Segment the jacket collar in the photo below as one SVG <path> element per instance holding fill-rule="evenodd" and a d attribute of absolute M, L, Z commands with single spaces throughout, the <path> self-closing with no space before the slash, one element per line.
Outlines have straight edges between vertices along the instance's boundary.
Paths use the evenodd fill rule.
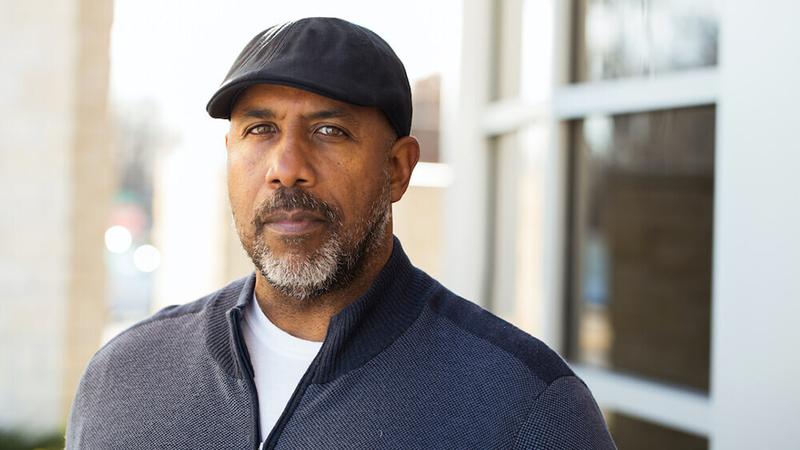
<path fill-rule="evenodd" d="M 318 355 L 312 364 L 316 366 L 312 383 L 324 383 L 361 366 L 385 349 L 403 333 L 419 315 L 436 282 L 419 270 L 412 266 L 398 239 L 394 237 L 391 256 L 366 293 L 351 303 L 331 319 L 325 339 Z M 236 378 L 243 378 L 245 371 L 240 367 L 236 356 L 239 324 L 245 307 L 252 298 L 255 281 L 255 273 L 229 287 L 239 287 L 234 304 L 233 291 L 216 301 L 217 307 L 210 315 L 208 344 L 216 360 Z"/>

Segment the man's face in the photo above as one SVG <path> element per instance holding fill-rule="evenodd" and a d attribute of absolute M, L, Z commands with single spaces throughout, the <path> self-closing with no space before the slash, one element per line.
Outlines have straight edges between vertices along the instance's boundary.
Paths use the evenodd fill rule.
<path fill-rule="evenodd" d="M 393 195 L 389 163 L 394 133 L 381 113 L 375 108 L 359 107 L 293 88 L 274 85 L 256 85 L 247 89 L 238 100 L 231 114 L 231 127 L 226 139 L 228 151 L 228 188 L 235 223 L 241 242 L 257 268 L 268 282 L 282 294 L 300 299 L 315 297 L 348 284 L 358 273 L 370 252 L 384 243 Z"/>

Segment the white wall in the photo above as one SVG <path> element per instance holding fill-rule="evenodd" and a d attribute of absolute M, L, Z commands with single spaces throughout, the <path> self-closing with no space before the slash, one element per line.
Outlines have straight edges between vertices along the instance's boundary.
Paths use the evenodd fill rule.
<path fill-rule="evenodd" d="M 728 2 L 722 16 L 720 50 L 721 88 L 718 110 L 717 175 L 717 200 L 715 240 L 712 401 L 714 414 L 712 449 L 797 449 L 800 441 L 800 274 L 800 130 L 800 59 L 798 55 L 800 4 L 795 0 L 776 0 L 765 3 L 756 1 Z"/>

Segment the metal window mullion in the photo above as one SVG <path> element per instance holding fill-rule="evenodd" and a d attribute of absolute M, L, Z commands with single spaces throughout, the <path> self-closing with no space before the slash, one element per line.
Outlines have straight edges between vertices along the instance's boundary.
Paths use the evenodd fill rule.
<path fill-rule="evenodd" d="M 567 85 L 555 89 L 551 101 L 543 103 L 531 103 L 521 99 L 506 100 L 494 102 L 488 105 L 483 115 L 482 130 L 486 136 L 495 136 L 512 132 L 536 122 L 544 123 L 549 119 L 560 121 L 582 118 L 594 114 L 623 114 L 717 103 L 719 86 L 718 79 L 718 68 L 698 69 L 650 79 L 629 79 Z"/>
<path fill-rule="evenodd" d="M 561 121 L 580 118 L 593 114 L 620 114 L 703 105 L 717 102 L 719 87 L 718 68 L 706 68 L 677 73 L 656 78 L 628 79 L 569 85 L 558 88 L 553 94 L 552 114 Z"/>

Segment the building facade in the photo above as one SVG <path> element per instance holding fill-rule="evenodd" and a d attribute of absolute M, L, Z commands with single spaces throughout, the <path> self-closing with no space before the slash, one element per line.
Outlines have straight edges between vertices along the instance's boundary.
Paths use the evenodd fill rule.
<path fill-rule="evenodd" d="M 545 340 L 568 359 L 596 395 L 620 448 L 794 448 L 800 433 L 792 424 L 800 417 L 800 388 L 792 381 L 800 375 L 800 362 L 792 348 L 800 340 L 798 270 L 800 216 L 794 198 L 798 183 L 792 173 L 800 158 L 791 130 L 800 96 L 792 81 L 800 75 L 800 60 L 792 52 L 800 34 L 791 22 L 800 10 L 791 0 L 762 3 L 743 1 L 664 2 L 503 0 L 463 2 L 459 60 L 443 78 L 442 153 L 454 172 L 453 188 L 446 193 L 445 238 L 446 284 Z"/>

